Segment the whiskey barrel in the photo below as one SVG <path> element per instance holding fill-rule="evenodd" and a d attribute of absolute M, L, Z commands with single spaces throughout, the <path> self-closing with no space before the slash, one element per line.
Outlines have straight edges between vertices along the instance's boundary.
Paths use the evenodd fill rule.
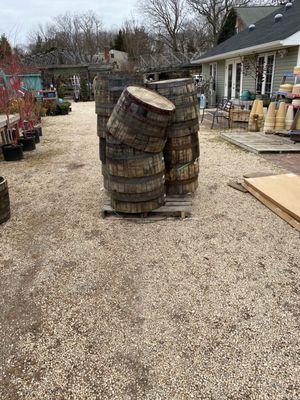
<path fill-rule="evenodd" d="M 166 142 L 166 131 L 176 107 L 167 99 L 155 92 L 139 86 L 128 86 L 123 92 L 111 115 L 107 125 L 110 134 L 125 144 L 139 150 L 147 152 L 161 152 Z"/>
<path fill-rule="evenodd" d="M 164 160 L 162 153 L 153 153 L 143 152 L 127 145 L 121 142 L 110 135 L 108 135 L 106 145 L 106 155 L 107 171 L 110 175 L 130 178 L 152 176 L 164 172 L 165 169 Z"/>
<path fill-rule="evenodd" d="M 105 138 L 106 126 L 109 118 L 112 112 L 114 107 L 118 100 L 124 88 L 129 84 L 142 83 L 142 78 L 137 75 L 115 75 L 117 74 L 107 75 L 109 74 L 104 75 L 98 74 L 95 78 L 93 84 L 95 103 L 95 110 L 98 117 L 97 126 L 97 132 L 98 136 Z"/>
<path fill-rule="evenodd" d="M 107 175 L 109 191 L 116 199 L 120 197 L 117 195 L 122 195 L 122 200 L 135 201 L 143 201 L 143 199 L 147 199 L 152 196 L 157 197 L 156 193 L 158 189 L 160 193 L 164 193 L 164 189 L 165 177 L 164 172 L 162 172 L 152 176 L 139 177 L 135 178 L 130 178 L 119 176 Z"/>
<path fill-rule="evenodd" d="M 190 162 L 198 158 L 200 154 L 199 145 L 198 133 L 199 132 L 195 131 L 189 135 L 177 137 L 168 138 L 164 151 L 165 162 L 167 167 L 168 167 L 180 164 L 185 164 Z"/>
<path fill-rule="evenodd" d="M 168 130 L 168 137 L 179 136 L 183 136 L 189 133 L 188 130 L 190 128 L 194 129 L 195 125 L 199 127 L 198 118 L 198 106 L 197 95 L 191 78 L 183 78 L 181 79 L 174 79 L 155 82 L 147 83 L 147 87 L 157 92 L 171 101 L 176 107 L 172 120 L 171 126 Z"/>
<path fill-rule="evenodd" d="M 8 188 L 7 182 L 5 178 L 1 177 L 0 178 L 0 224 L 6 222 L 10 217 L 10 204 Z"/>
<path fill-rule="evenodd" d="M 199 131 L 199 121 L 197 117 L 196 119 L 184 121 L 185 122 L 171 123 L 169 127 L 167 133 L 168 138 L 178 137 L 185 136 L 192 134 Z"/>
<path fill-rule="evenodd" d="M 102 166 L 102 170 L 104 181 L 104 188 L 110 192 L 111 204 L 114 209 L 119 212 L 130 213 L 135 213 L 148 212 L 159 207 L 165 203 L 165 177 L 163 172 L 156 175 L 136 178 L 131 178 L 115 176 L 108 174 L 106 166 Z"/>
<path fill-rule="evenodd" d="M 172 121 L 167 131 L 167 141 L 164 150 L 164 155 L 166 166 L 166 190 L 168 194 L 184 194 L 195 191 L 198 186 L 198 177 L 199 169 L 197 160 L 200 154 L 198 134 L 199 128 L 197 95 L 191 78 L 175 79 L 148 83 L 147 87 L 151 88 L 167 98 L 175 104 L 176 108 Z"/>
<path fill-rule="evenodd" d="M 189 193 L 193 193 L 198 187 L 198 181 L 199 167 L 198 160 L 186 164 L 173 167 L 166 171 L 166 191 L 168 195 L 181 195 Z"/>
<path fill-rule="evenodd" d="M 104 178 L 104 186 L 110 193 L 112 206 L 117 211 L 121 212 L 134 213 L 150 211 L 165 203 L 165 178 L 164 173 L 165 167 L 162 153 L 156 153 L 142 152 L 123 143 L 108 134 L 106 141 L 106 164 L 102 170 Z"/>
<path fill-rule="evenodd" d="M 107 116 L 97 115 L 97 135 L 100 137 L 105 138 L 106 136 L 107 127 L 107 123 L 109 119 L 109 116 Z"/>
<path fill-rule="evenodd" d="M 165 194 L 162 195 L 154 198 L 155 199 L 139 202 L 133 202 L 121 201 L 117 199 L 112 195 L 111 198 L 111 204 L 112 208 L 118 212 L 129 213 L 142 213 L 149 212 L 162 206 L 165 204 Z"/>

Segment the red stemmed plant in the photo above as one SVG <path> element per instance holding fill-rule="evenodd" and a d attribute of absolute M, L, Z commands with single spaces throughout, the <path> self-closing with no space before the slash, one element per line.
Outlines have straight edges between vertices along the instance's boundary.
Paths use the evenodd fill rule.
<path fill-rule="evenodd" d="M 11 122 L 10 116 L 11 112 L 11 106 L 12 102 L 15 97 L 14 89 L 13 89 L 9 83 L 5 82 L 3 75 L 1 78 L 0 76 L 0 106 L 1 112 L 5 113 L 6 119 L 6 132 L 7 140 L 12 143 L 16 145 L 18 139 L 17 134 L 12 131 L 10 122 Z M 6 140 L 3 141 L 6 142 Z"/>
<path fill-rule="evenodd" d="M 17 56 L 11 54 L 6 57 L 1 61 L 0 66 L 1 71 L 4 71 L 0 77 L 0 108 L 2 112 L 6 115 L 6 128 L 7 138 L 11 143 L 16 144 L 18 139 L 18 133 L 12 130 L 10 122 L 11 122 L 10 116 L 11 114 L 12 108 L 16 108 L 20 111 L 20 101 L 23 95 L 21 88 L 21 83 L 19 75 L 21 71 L 21 65 Z M 10 77 L 5 79 L 4 73 Z"/>
<path fill-rule="evenodd" d="M 25 134 L 26 136 L 26 131 L 29 131 L 34 129 L 36 124 L 38 121 L 37 108 L 35 95 L 33 91 L 29 90 L 25 92 L 23 98 L 23 106 L 21 110 L 20 111 L 20 115 L 23 122 L 24 135 Z"/>

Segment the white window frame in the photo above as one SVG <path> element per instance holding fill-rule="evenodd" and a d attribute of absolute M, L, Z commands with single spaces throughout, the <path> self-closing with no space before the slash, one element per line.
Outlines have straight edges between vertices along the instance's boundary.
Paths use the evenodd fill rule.
<path fill-rule="evenodd" d="M 217 62 L 213 62 L 215 63 L 210 63 L 209 66 L 209 72 L 210 76 L 214 76 L 210 74 L 211 70 L 211 66 L 212 67 L 212 71 L 215 72 L 215 77 L 214 77 L 216 81 L 217 75 Z"/>
<path fill-rule="evenodd" d="M 264 57 L 264 68 L 262 86 L 261 95 L 265 95 L 266 76 L 266 72 L 267 72 L 265 67 L 267 64 L 267 58 L 270 56 L 274 56 L 274 59 L 272 71 L 272 78 L 271 82 L 270 97 L 273 91 L 274 78 L 276 59 L 276 52 L 269 52 L 267 53 L 262 53 L 257 55 L 257 63 L 256 63 L 258 66 L 258 59 L 262 57 Z M 256 83 L 256 91 L 257 89 L 257 81 Z"/>
<path fill-rule="evenodd" d="M 243 60 L 239 57 L 237 58 L 227 59 L 225 62 L 225 70 L 224 89 L 224 97 L 228 98 L 228 66 L 229 64 L 233 64 L 233 68 L 232 73 L 233 75 L 236 75 L 236 66 L 239 62 L 241 65 L 241 74 L 240 87 L 240 91 L 239 96 L 241 96 L 243 88 Z M 236 77 L 234 76 L 234 86 L 236 86 L 236 80 L 235 82 Z M 229 100 L 233 99 L 233 97 L 232 96 Z"/>

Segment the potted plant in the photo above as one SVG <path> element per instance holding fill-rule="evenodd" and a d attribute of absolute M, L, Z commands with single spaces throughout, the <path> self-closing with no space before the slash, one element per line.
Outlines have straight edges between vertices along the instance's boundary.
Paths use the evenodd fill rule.
<path fill-rule="evenodd" d="M 61 115 L 67 115 L 69 112 L 69 108 L 70 110 L 71 103 L 67 101 L 65 101 L 63 102 L 58 104 L 58 108 L 59 110 Z"/>
<path fill-rule="evenodd" d="M 2 151 L 5 161 L 17 161 L 23 158 L 23 149 L 22 145 L 18 143 L 18 133 L 16 129 L 12 128 L 11 123 L 11 101 L 13 97 L 13 90 L 10 84 L 5 82 L 4 73 L 2 73 L 0 79 L 0 114 L 4 113 L 6 117 L 6 125 L 4 130 L 2 133 L 2 140 L 4 144 L 2 146 Z"/>
<path fill-rule="evenodd" d="M 23 106 L 20 110 L 22 116 L 23 130 L 23 137 L 26 139 L 33 138 L 35 143 L 40 143 L 40 138 L 39 131 L 35 127 L 38 121 L 38 116 L 36 104 L 36 99 L 34 93 L 31 91 L 25 91 L 23 98 Z M 31 151 L 36 147 L 31 145 Z"/>

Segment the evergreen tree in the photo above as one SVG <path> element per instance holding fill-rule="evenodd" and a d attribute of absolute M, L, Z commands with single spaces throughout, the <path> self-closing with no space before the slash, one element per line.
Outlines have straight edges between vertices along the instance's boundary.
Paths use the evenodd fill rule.
<path fill-rule="evenodd" d="M 233 7 L 229 12 L 224 24 L 223 25 L 220 31 L 218 38 L 217 44 L 219 44 L 223 42 L 228 39 L 235 34 L 236 16 L 237 18 L 237 16 L 235 11 Z"/>
<path fill-rule="evenodd" d="M 10 45 L 5 35 L 6 34 L 2 34 L 0 38 L 0 60 L 2 60 L 6 58 L 7 57 L 12 55 L 12 50 Z"/>
<path fill-rule="evenodd" d="M 116 50 L 122 51 L 126 51 L 125 49 L 124 36 L 123 31 L 120 29 L 117 36 L 115 37 L 114 44 L 113 48 Z"/>
<path fill-rule="evenodd" d="M 81 100 L 83 101 L 87 101 L 89 99 L 89 95 L 88 84 L 87 79 L 83 76 L 81 76 L 80 81 L 80 90 Z"/>

